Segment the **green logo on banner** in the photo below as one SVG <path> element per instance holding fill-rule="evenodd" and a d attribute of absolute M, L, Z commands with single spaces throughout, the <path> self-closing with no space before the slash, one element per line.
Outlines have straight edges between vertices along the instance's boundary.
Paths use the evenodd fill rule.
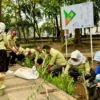
<path fill-rule="evenodd" d="M 65 22 L 65 26 L 67 26 L 75 16 L 76 14 L 72 9 L 69 13 L 69 14 L 64 10 Z"/>

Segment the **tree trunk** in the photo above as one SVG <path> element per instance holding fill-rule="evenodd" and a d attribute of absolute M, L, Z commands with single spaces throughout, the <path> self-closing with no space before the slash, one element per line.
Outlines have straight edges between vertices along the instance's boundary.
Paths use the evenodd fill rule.
<path fill-rule="evenodd" d="M 36 27 L 35 22 L 35 12 L 33 12 L 33 18 L 34 22 L 33 26 L 34 32 L 33 30 L 34 40 L 36 38 L 35 34 L 36 30 L 35 25 Z M 33 9 L 35 9 L 36 4 L 34 2 Z"/>
<path fill-rule="evenodd" d="M 26 42 L 29 43 L 29 30 L 27 25 L 23 28 L 25 28 L 26 36 Z"/>
<path fill-rule="evenodd" d="M 35 26 L 37 34 L 40 39 L 41 37 L 40 30 L 39 30 L 37 20 L 35 20 L 35 22 L 36 28 Z M 37 31 L 38 29 L 39 31 Z"/>
<path fill-rule="evenodd" d="M 0 21 L 2 21 L 2 0 L 0 0 Z"/>
<path fill-rule="evenodd" d="M 82 46 L 81 38 L 80 29 L 75 29 L 75 42 L 76 46 Z"/>
<path fill-rule="evenodd" d="M 19 33 L 18 36 L 19 39 L 21 39 L 21 35 L 20 26 L 17 25 L 17 29 Z"/>
<path fill-rule="evenodd" d="M 61 16 L 61 12 L 60 14 L 60 32 L 61 40 L 62 48 L 62 52 L 66 51 L 65 50 L 65 47 L 63 46 L 65 42 L 64 33 L 64 31 L 62 30 L 62 26 L 61 22 L 62 24 Z"/>
<path fill-rule="evenodd" d="M 24 38 L 25 43 L 26 42 L 26 38 L 24 30 L 24 26 L 21 27 Z"/>
<path fill-rule="evenodd" d="M 86 28 L 84 28 L 84 34 L 86 37 Z"/>
<path fill-rule="evenodd" d="M 98 25 L 96 25 L 96 33 L 98 33 Z"/>
<path fill-rule="evenodd" d="M 21 26 L 20 24 L 21 28 L 24 38 L 25 41 L 25 36 L 23 26 L 22 18 L 21 13 L 21 8 L 19 0 L 15 1 L 17 2 L 19 7 L 18 8 L 18 15 L 20 19 L 20 23 L 22 23 L 22 24 Z M 19 30 L 19 35 L 21 35 L 20 32 Z M 16 11 L 16 15 L 17 17 L 17 13 Z M 17 18 L 16 16 L 16 20 L 17 22 Z M 18 27 L 19 27 L 20 26 L 18 26 Z M 20 28 L 19 29 L 20 31 Z"/>
<path fill-rule="evenodd" d="M 57 38 L 61 37 L 60 36 L 60 32 L 58 23 L 58 19 L 56 15 L 55 20 L 56 18 L 56 24 L 57 34 Z"/>
<path fill-rule="evenodd" d="M 65 50 L 65 44 L 64 46 L 65 40 L 64 35 L 64 31 L 62 30 L 60 35 L 61 37 L 62 50 L 63 53 Z"/>
<path fill-rule="evenodd" d="M 33 29 L 34 29 L 33 33 L 34 37 L 34 40 L 36 38 L 35 33 L 36 29 L 35 31 L 35 21 L 34 19 Z"/>

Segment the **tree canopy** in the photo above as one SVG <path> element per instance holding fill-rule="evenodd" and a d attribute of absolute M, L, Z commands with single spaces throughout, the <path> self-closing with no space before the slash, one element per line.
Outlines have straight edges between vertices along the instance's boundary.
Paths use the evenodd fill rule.
<path fill-rule="evenodd" d="M 58 37 L 60 36 L 60 32 L 61 26 L 58 25 L 58 20 L 60 16 L 61 12 L 60 11 L 62 6 L 65 5 L 70 5 L 86 2 L 88 2 L 88 0 L 4 0 L 0 0 L 0 20 L 2 17 L 2 19 L 6 24 L 8 28 L 13 26 L 19 30 L 20 28 L 24 34 L 24 27 L 33 27 L 34 33 L 33 32 L 34 38 L 37 32 L 37 35 L 39 31 L 38 23 L 42 21 L 45 17 L 45 20 L 49 22 L 49 21 L 53 24 L 55 29 L 52 30 L 54 30 L 58 33 Z M 100 4 L 99 0 L 90 0 L 93 1 L 94 5 L 94 21 L 95 25 L 98 25 L 98 21 L 100 20 Z"/>

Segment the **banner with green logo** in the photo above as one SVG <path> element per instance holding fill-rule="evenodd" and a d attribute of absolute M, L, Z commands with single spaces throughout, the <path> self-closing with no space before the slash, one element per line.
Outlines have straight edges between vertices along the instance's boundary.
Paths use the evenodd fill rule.
<path fill-rule="evenodd" d="M 81 28 L 85 27 L 83 28 L 88 27 L 93 27 L 94 26 L 93 11 L 93 2 L 86 2 L 88 3 L 83 3 L 69 6 L 65 6 L 61 8 L 62 23 L 62 29 L 66 30 L 64 29 L 72 29 Z"/>

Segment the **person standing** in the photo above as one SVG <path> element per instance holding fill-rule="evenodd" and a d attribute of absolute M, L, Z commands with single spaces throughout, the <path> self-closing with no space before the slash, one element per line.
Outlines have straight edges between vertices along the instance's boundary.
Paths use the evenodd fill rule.
<path fill-rule="evenodd" d="M 7 72 L 8 70 L 8 65 L 7 54 L 6 49 L 7 43 L 7 39 L 5 31 L 5 27 L 6 27 L 4 23 L 2 22 L 0 22 L 0 72 Z"/>
<path fill-rule="evenodd" d="M 15 60 L 17 57 L 16 53 L 17 49 L 15 41 L 16 41 L 16 31 L 15 30 L 11 30 L 11 33 L 7 35 L 7 41 L 8 43 L 7 48 L 11 51 L 10 54 L 10 62 L 11 64 L 15 64 L 17 62 Z"/>

